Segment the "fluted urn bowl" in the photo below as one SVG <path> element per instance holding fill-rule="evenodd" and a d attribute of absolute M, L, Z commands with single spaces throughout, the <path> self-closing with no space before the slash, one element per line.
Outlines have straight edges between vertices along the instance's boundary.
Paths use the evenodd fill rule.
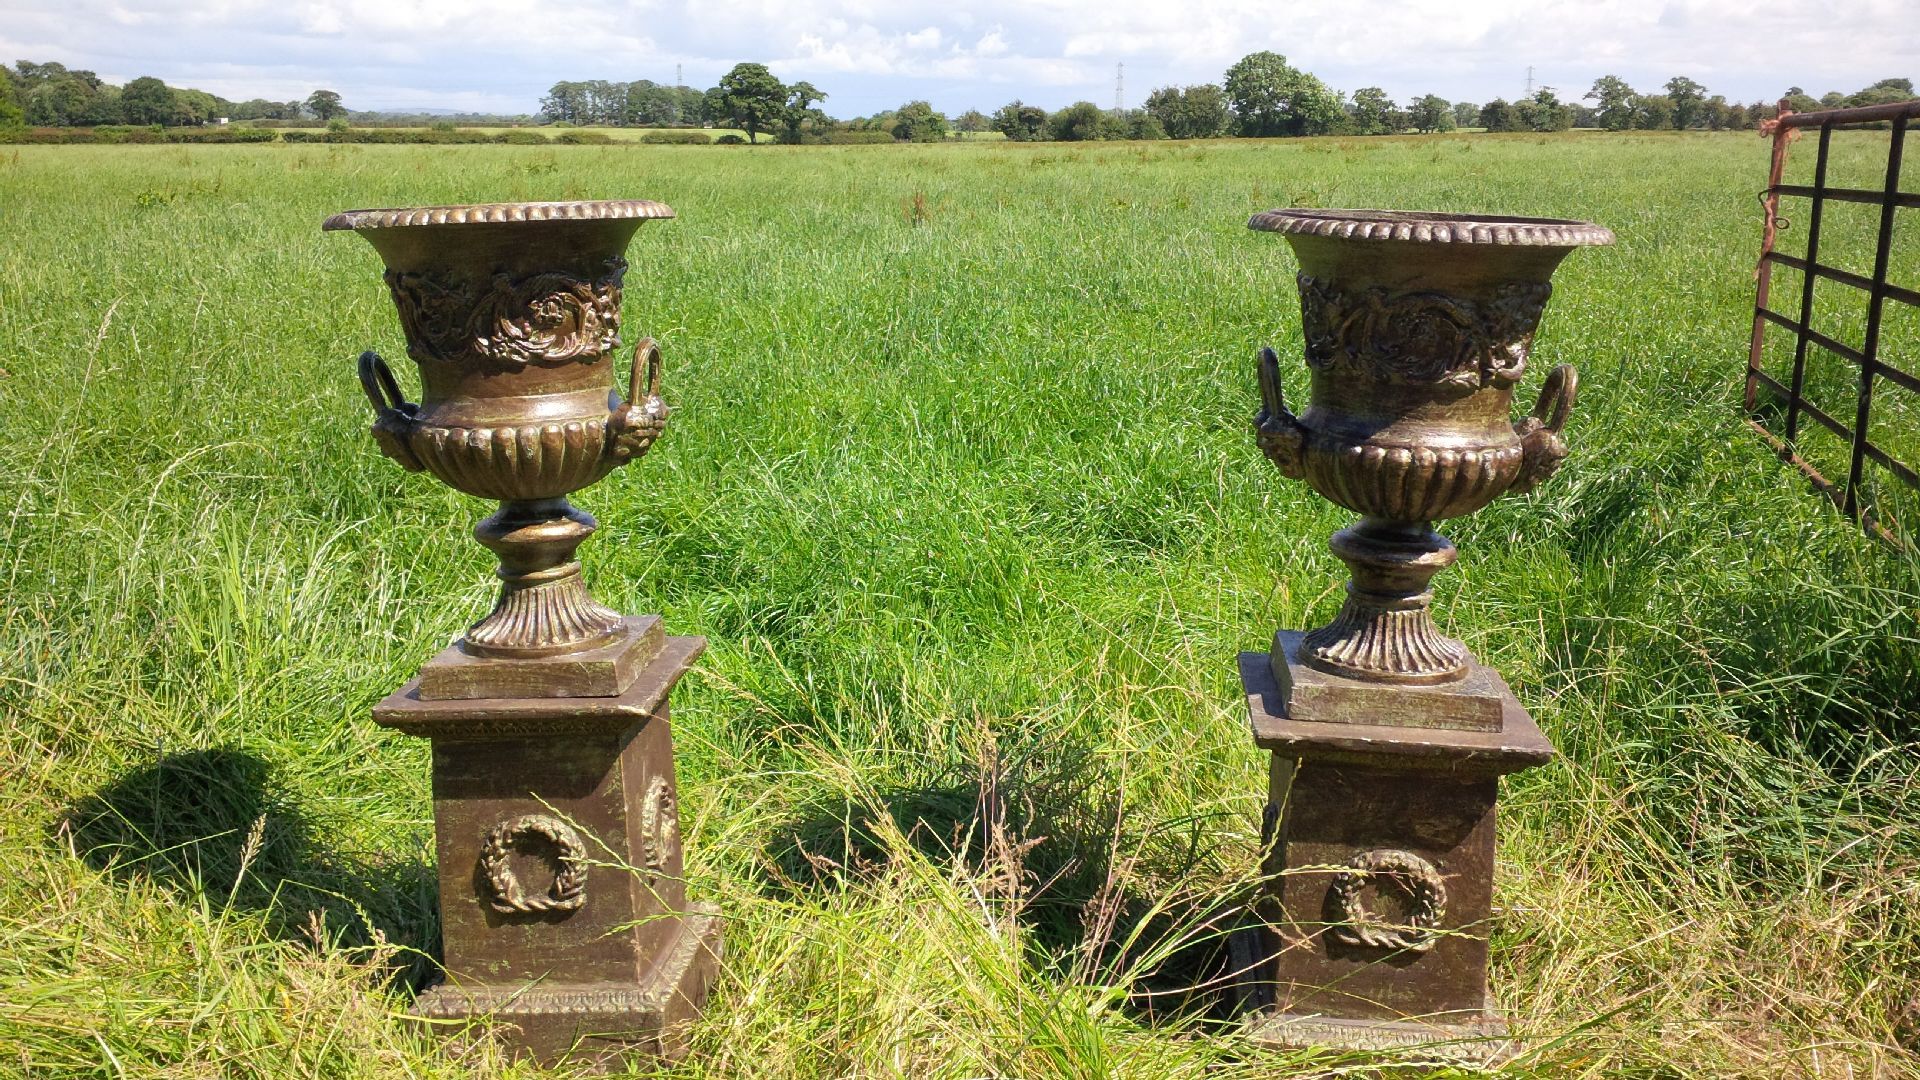
<path fill-rule="evenodd" d="M 1294 249 L 1310 390 L 1307 408 L 1296 418 L 1284 405 L 1277 356 L 1265 349 L 1259 367 L 1263 405 L 1256 419 L 1259 444 L 1280 470 L 1363 518 L 1334 538 L 1333 548 L 1355 570 L 1347 603 L 1333 624 L 1308 633 L 1304 660 L 1336 674 L 1387 681 L 1442 682 L 1464 677 L 1470 660 L 1463 645 L 1438 633 L 1428 611 L 1427 579 L 1456 558 L 1452 545 L 1432 531 L 1433 522 L 1473 513 L 1508 491 L 1527 491 L 1553 473 L 1568 452 L 1560 433 L 1574 400 L 1578 380 L 1569 365 L 1546 377 L 1533 415 L 1515 423 L 1510 414 L 1514 389 L 1523 380 L 1556 267 L 1574 248 L 1612 243 L 1608 229 L 1581 221 L 1389 211 L 1291 209 L 1254 214 L 1249 228 L 1282 234 Z"/>
<path fill-rule="evenodd" d="M 368 239 L 386 265 L 384 277 L 422 387 L 418 403 L 407 401 L 387 363 L 372 351 L 361 356 L 359 375 L 377 414 L 372 431 L 385 453 L 410 470 L 425 470 L 455 489 L 503 504 L 475 530 L 477 538 L 501 557 L 502 597 L 491 614 L 469 629 L 461 646 L 481 656 L 543 657 L 596 647 L 619 633 L 621 617 L 589 597 L 571 552 L 594 529 L 594 520 L 565 499 L 646 452 L 665 425 L 667 410 L 658 395 L 659 351 L 648 339 L 632 355 L 625 401 L 614 386 L 627 246 L 641 223 L 674 216 L 667 205 L 642 199 L 351 210 L 326 219 L 323 230 L 350 230 Z"/>

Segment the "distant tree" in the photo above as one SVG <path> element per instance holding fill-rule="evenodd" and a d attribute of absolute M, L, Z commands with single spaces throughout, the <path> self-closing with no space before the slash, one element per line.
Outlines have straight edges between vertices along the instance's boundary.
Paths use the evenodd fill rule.
<path fill-rule="evenodd" d="M 1294 68 L 1278 53 L 1264 51 L 1246 55 L 1226 72 L 1224 93 L 1234 118 L 1234 134 L 1255 137 L 1313 135 L 1331 131 L 1345 116 L 1338 96 L 1316 77 Z"/>
<path fill-rule="evenodd" d="M 1081 100 L 1051 115 L 1048 121 L 1048 128 L 1051 138 L 1058 141 L 1088 141 L 1118 138 L 1124 135 L 1124 122 L 1091 102 Z"/>
<path fill-rule="evenodd" d="M 119 109 L 127 123 L 138 125 L 167 124 L 176 122 L 176 96 L 174 91 L 158 78 L 147 76 L 133 79 L 122 90 Z"/>
<path fill-rule="evenodd" d="M 1168 133 L 1160 119 L 1144 108 L 1125 111 L 1121 117 L 1124 127 L 1124 138 L 1131 140 L 1148 141 L 1164 140 L 1168 138 Z"/>
<path fill-rule="evenodd" d="M 731 115 L 725 91 L 717 86 L 700 93 L 700 115 L 702 123 L 710 126 L 730 121 Z"/>
<path fill-rule="evenodd" d="M 88 107 L 91 96 L 85 84 L 80 80 L 63 75 L 57 78 L 32 83 L 25 95 L 24 112 L 27 123 L 39 126 L 63 126 L 79 124 Z"/>
<path fill-rule="evenodd" d="M 813 106 L 829 96 L 815 87 L 809 81 L 802 80 L 786 87 L 787 95 L 786 111 L 781 119 L 785 129 L 782 137 L 784 142 L 795 143 L 803 142 L 809 128 L 816 132 L 823 131 L 831 126 L 831 122 L 824 112 Z"/>
<path fill-rule="evenodd" d="M 1169 137 L 1180 139 L 1216 137 L 1226 130 L 1229 114 L 1225 95 L 1220 87 L 1214 84 L 1202 84 L 1183 88 L 1165 87 L 1154 90 L 1145 101 L 1145 111 L 1158 120 Z"/>
<path fill-rule="evenodd" d="M 1391 130 L 1390 115 L 1394 110 L 1394 104 L 1383 89 L 1378 87 L 1365 87 L 1353 92 L 1349 113 L 1355 134 L 1373 135 L 1388 134 Z"/>
<path fill-rule="evenodd" d="M 1480 115 L 1480 107 L 1472 102 L 1463 101 L 1454 103 L 1452 107 L 1455 126 L 1461 128 L 1477 126 Z"/>
<path fill-rule="evenodd" d="M 1845 107 L 1847 99 L 1845 95 L 1835 89 L 1821 96 L 1820 105 L 1823 109 L 1831 109 Z"/>
<path fill-rule="evenodd" d="M 1506 132 L 1516 130 L 1516 119 L 1513 107 L 1503 99 L 1496 98 L 1481 108 L 1478 117 L 1478 125 L 1489 132 Z"/>
<path fill-rule="evenodd" d="M 1903 78 L 1891 78 L 1880 80 L 1867 87 L 1847 97 L 1846 104 L 1854 107 L 1896 103 L 1912 99 L 1915 95 L 1912 80 Z"/>
<path fill-rule="evenodd" d="M 1657 130 L 1671 128 L 1675 109 L 1672 99 L 1664 95 L 1645 95 L 1637 98 L 1635 114 L 1635 128 L 1642 130 Z"/>
<path fill-rule="evenodd" d="M 946 138 L 948 130 L 947 117 L 933 109 L 928 101 L 912 101 L 895 110 L 894 122 L 890 130 L 896 139 L 912 142 L 939 142 Z"/>
<path fill-rule="evenodd" d="M 1821 107 L 1819 102 L 1808 94 L 1799 86 L 1789 87 L 1783 96 L 1787 103 L 1790 110 L 1797 113 L 1815 111 Z"/>
<path fill-rule="evenodd" d="M 319 120 L 326 121 L 339 117 L 344 117 L 346 112 L 340 95 L 335 91 L 323 89 L 312 92 L 305 101 L 305 108 Z"/>
<path fill-rule="evenodd" d="M 1595 102 L 1596 120 L 1599 127 L 1612 131 L 1626 130 L 1634 126 L 1637 95 L 1633 88 L 1622 79 L 1614 75 L 1605 75 L 1595 81 L 1584 98 Z"/>
<path fill-rule="evenodd" d="M 586 91 L 582 82 L 562 81 L 554 84 L 539 105 L 541 114 L 548 122 L 576 124 L 585 122 L 587 107 Z"/>
<path fill-rule="evenodd" d="M 673 126 L 688 122 L 690 118 L 686 115 L 686 106 L 689 99 L 679 88 L 666 86 L 647 79 L 640 79 L 624 85 L 619 111 L 620 122 L 632 126 Z"/>
<path fill-rule="evenodd" d="M 1413 101 L 1408 111 L 1409 118 L 1413 127 L 1422 133 L 1445 132 L 1455 128 L 1455 115 L 1451 104 L 1434 94 L 1427 94 Z"/>
<path fill-rule="evenodd" d="M 1667 95 L 1674 103 L 1673 123 L 1675 128 L 1684 129 L 1700 126 L 1705 121 L 1704 104 L 1706 88 L 1701 84 L 1685 76 L 1675 76 L 1665 84 Z"/>
<path fill-rule="evenodd" d="M 1703 123 L 1709 130 L 1718 131 L 1741 126 L 1737 117 L 1743 112 L 1739 105 L 1729 105 L 1723 95 L 1713 95 L 1702 104 Z"/>
<path fill-rule="evenodd" d="M 736 125 L 745 129 L 750 143 L 756 142 L 758 133 L 772 128 L 783 121 L 788 108 L 787 89 L 764 65 L 756 63 L 739 63 L 720 80 L 719 88 L 722 92 L 728 113 Z"/>
<path fill-rule="evenodd" d="M 1571 107 L 1559 100 L 1553 87 L 1541 87 L 1533 96 L 1515 103 L 1514 112 L 1518 129 L 1542 132 L 1567 130 L 1573 126 L 1573 113 Z"/>
<path fill-rule="evenodd" d="M 18 98 L 12 78 L 0 78 L 0 129 L 11 128 L 22 126 L 25 120 L 25 112 Z"/>
<path fill-rule="evenodd" d="M 1042 108 L 1026 105 L 1017 99 L 995 111 L 992 120 L 993 128 L 1001 132 L 1011 141 L 1033 141 L 1048 138 L 1048 115 Z"/>
<path fill-rule="evenodd" d="M 978 133 L 987 131 L 992 129 L 992 122 L 990 117 L 976 109 L 968 109 L 955 120 L 953 126 L 956 131 L 964 133 Z"/>

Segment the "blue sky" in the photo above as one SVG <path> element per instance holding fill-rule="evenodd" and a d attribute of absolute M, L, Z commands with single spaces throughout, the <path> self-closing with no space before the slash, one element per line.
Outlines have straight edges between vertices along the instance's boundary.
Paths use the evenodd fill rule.
<path fill-rule="evenodd" d="M 1052 108 L 1083 99 L 1112 104 L 1116 64 L 1125 64 L 1125 102 L 1135 106 L 1155 86 L 1214 81 L 1245 52 L 1271 48 L 1343 91 L 1376 84 L 1400 100 L 1426 92 L 1477 101 L 1522 94 L 1530 64 L 1536 80 L 1577 98 L 1600 74 L 1617 73 L 1644 91 L 1682 73 L 1735 100 L 1775 99 L 1788 85 L 1850 91 L 1887 76 L 1920 77 L 1920 27 L 1910 0 L 1538 0 L 1297 0 L 1293 3 L 1040 0 L 1005 2 L 703 0 L 699 3 L 594 0 L 8 0 L 0 24 L 0 59 L 57 60 L 119 82 L 144 74 L 236 98 L 296 99 L 321 86 L 338 90 L 352 108 L 441 108 L 530 113 L 548 86 L 559 79 L 671 80 L 679 63 L 690 86 L 707 87 L 739 60 L 764 61 L 784 80 L 808 79 L 829 93 L 826 109 L 837 116 L 865 115 L 922 97 L 953 113 L 972 106 L 988 111 L 1015 98 Z"/>

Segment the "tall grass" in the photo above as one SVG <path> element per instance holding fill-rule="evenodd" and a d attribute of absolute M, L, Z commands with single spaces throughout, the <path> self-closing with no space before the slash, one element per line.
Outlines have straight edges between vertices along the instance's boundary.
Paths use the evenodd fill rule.
<path fill-rule="evenodd" d="M 1345 515 L 1271 472 L 1250 445 L 1254 349 L 1299 350 L 1291 258 L 1243 220 L 1271 205 L 1390 206 L 1595 218 L 1621 242 L 1567 261 L 1534 358 L 1583 370 L 1570 466 L 1550 485 L 1449 526 L 1463 560 L 1437 582 L 1448 627 L 1505 672 L 1566 757 L 1506 784 L 1495 989 L 1530 1049 L 1516 1076 L 1917 1076 L 1920 839 L 1915 830 L 1920 567 L 1843 521 L 1748 433 L 1737 412 L 1765 143 L 1705 137 L 1481 137 L 1220 144 L 770 148 L 724 155 L 674 148 L 30 147 L 0 155 L 0 540 L 7 597 L 0 628 L 0 1071 L 25 1076 L 528 1076 L 481 1040 L 442 1045 L 399 1015 L 435 941 L 426 745 L 373 727 L 366 710 L 489 603 L 488 557 L 464 535 L 486 507 L 384 463 L 370 445 L 350 359 L 399 339 L 372 250 L 317 223 L 343 207 L 540 198 L 657 197 L 682 213 L 636 237 L 626 297 L 627 336 L 662 339 L 675 421 L 655 453 L 580 497 L 604 528 L 582 551 L 601 598 L 713 641 L 674 707 L 692 888 L 727 909 L 729 962 L 679 1076 L 1310 1076 L 1346 1064 L 1249 1048 L 1191 986 L 1213 973 L 1220 914 L 1253 874 L 1265 764 L 1245 733 L 1233 655 L 1334 611 L 1342 569 L 1323 544 Z M 1864 168 L 1883 143 L 1846 135 L 1837 153 Z M 1000 793 L 1001 830 L 981 827 L 982 788 Z"/>

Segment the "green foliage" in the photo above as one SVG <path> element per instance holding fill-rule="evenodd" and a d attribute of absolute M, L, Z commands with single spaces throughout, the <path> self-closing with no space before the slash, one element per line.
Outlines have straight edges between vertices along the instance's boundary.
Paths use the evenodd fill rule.
<path fill-rule="evenodd" d="M 1683 129 L 1704 126 L 1706 117 L 1704 108 L 1706 88 L 1695 80 L 1684 76 L 1675 76 L 1665 83 L 1666 94 L 1673 103 L 1673 123 L 1676 128 Z"/>
<path fill-rule="evenodd" d="M 740 135 L 733 133 L 725 133 L 713 140 L 716 145 L 743 145 L 747 144 L 748 140 Z M 887 141 L 892 141 L 890 135 Z"/>
<path fill-rule="evenodd" d="M 1049 116 L 1047 131 L 1050 138 L 1056 141 L 1089 141 L 1122 138 L 1125 133 L 1124 122 L 1091 102 L 1080 101 Z"/>
<path fill-rule="evenodd" d="M 1532 97 L 1520 100 L 1513 107 L 1513 122 L 1515 130 L 1527 130 L 1539 132 L 1562 131 L 1571 129 L 1574 120 L 1572 108 L 1559 100 L 1552 87 L 1542 87 Z"/>
<path fill-rule="evenodd" d="M 818 142 L 833 126 L 833 122 L 823 111 L 813 106 L 826 99 L 827 95 L 807 81 L 799 81 L 785 88 L 787 99 L 785 111 L 780 119 L 784 127 L 780 141 L 791 143 Z"/>
<path fill-rule="evenodd" d="M 1456 127 L 1454 105 L 1431 93 L 1414 100 L 1407 114 L 1407 122 L 1420 133 L 1450 132 Z"/>
<path fill-rule="evenodd" d="M 953 125 L 955 131 L 969 134 L 986 132 L 993 129 L 991 118 L 977 109 L 968 109 L 955 120 Z"/>
<path fill-rule="evenodd" d="M 1517 115 L 1512 105 L 1499 97 L 1481 107 L 1478 118 L 1478 125 L 1487 131 L 1495 133 L 1519 130 Z"/>
<path fill-rule="evenodd" d="M 1155 141 L 1168 139 L 1169 135 L 1158 118 L 1144 109 L 1128 110 L 1122 117 L 1125 139 L 1141 141 Z"/>
<path fill-rule="evenodd" d="M 784 121 L 788 113 L 788 89 L 763 65 L 755 63 L 739 63 L 723 77 L 719 84 L 727 114 L 736 125 L 747 130 L 749 143 L 755 142 L 759 132 L 770 130 Z"/>
<path fill-rule="evenodd" d="M 1148 94 L 1144 110 L 1160 122 L 1168 137 L 1179 139 L 1198 139 L 1218 137 L 1226 132 L 1230 117 L 1225 95 L 1220 86 L 1213 84 L 1202 84 L 1188 87 L 1161 87 Z"/>
<path fill-rule="evenodd" d="M 323 122 L 329 122 L 335 119 L 344 117 L 347 111 L 342 101 L 341 95 L 332 90 L 320 89 L 311 93 L 304 103 L 306 111 Z"/>
<path fill-rule="evenodd" d="M 896 111 L 891 133 L 895 139 L 910 142 L 938 142 L 947 138 L 948 128 L 946 117 L 932 108 L 927 101 L 913 101 L 902 106 Z"/>
<path fill-rule="evenodd" d="M 1643 130 L 1654 130 L 1669 129 L 1673 127 L 1676 113 L 1675 104 L 1672 99 L 1664 95 L 1644 95 L 1636 98 L 1634 116 L 1634 127 Z"/>
<path fill-rule="evenodd" d="M 827 134 L 824 139 L 829 145 L 891 145 L 897 141 L 891 131 L 875 130 L 837 130 Z"/>
<path fill-rule="evenodd" d="M 1405 125 L 1394 103 L 1380 87 L 1366 87 L 1354 92 L 1349 107 L 1350 124 L 1352 133 L 1362 135 L 1378 135 L 1391 134 L 1404 129 Z"/>
<path fill-rule="evenodd" d="M 1605 75 L 1596 80 L 1584 98 L 1595 102 L 1596 125 L 1610 131 L 1623 131 L 1635 126 L 1637 94 L 1627 82 L 1615 75 Z"/>
<path fill-rule="evenodd" d="M 705 131 L 691 130 L 678 130 L 676 131 L 653 131 L 642 135 L 639 141 L 646 144 L 699 145 L 708 145 L 713 141 Z"/>
<path fill-rule="evenodd" d="M 1255 137 L 1315 135 L 1332 131 L 1345 117 L 1339 98 L 1316 77 L 1292 67 L 1281 54 L 1265 51 L 1250 54 L 1234 64 L 1225 75 L 1224 93 L 1233 115 L 1234 134 Z"/>
<path fill-rule="evenodd" d="M 0 128 L 19 128 L 25 124 L 25 112 L 18 99 L 18 95 L 11 78 L 0 76 Z"/>
<path fill-rule="evenodd" d="M 997 109 L 993 117 L 993 128 L 1005 135 L 1008 140 L 1018 142 L 1039 140 L 1048 138 L 1048 115 L 1042 108 L 1027 105 L 1017 99 Z"/>

